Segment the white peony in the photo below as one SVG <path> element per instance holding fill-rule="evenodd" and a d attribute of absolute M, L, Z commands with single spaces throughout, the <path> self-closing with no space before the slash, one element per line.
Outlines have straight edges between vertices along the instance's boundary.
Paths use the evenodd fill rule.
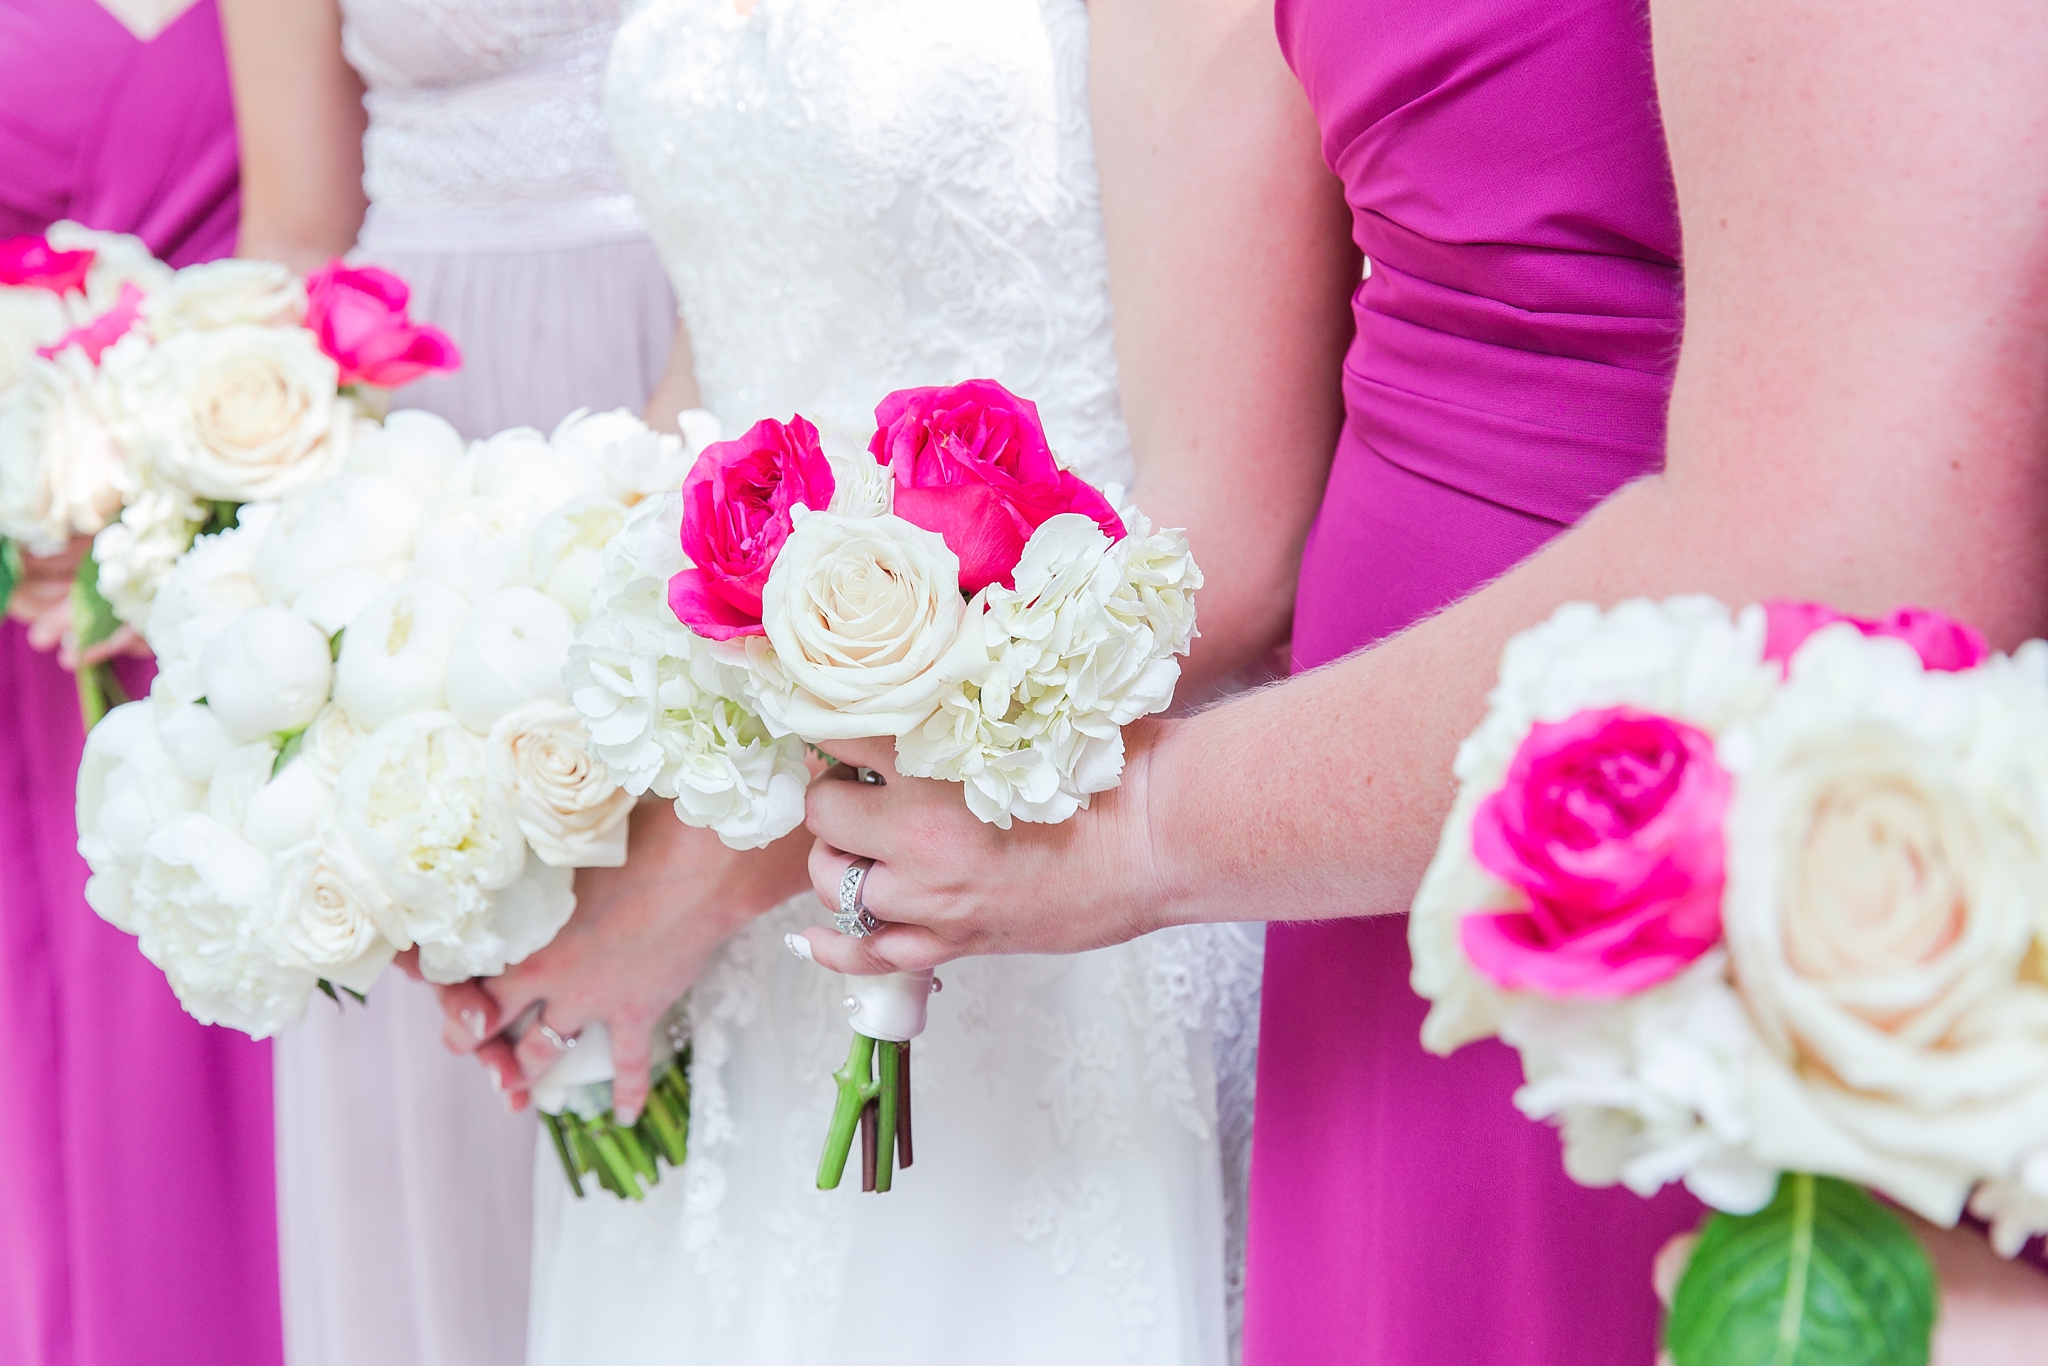
<path fill-rule="evenodd" d="M 126 471 L 123 455 L 102 417 L 96 394 L 97 379 L 93 365 L 73 346 L 50 360 L 32 360 L 0 395 L 0 534 L 19 540 L 30 553 L 49 555 L 61 551 L 74 534 L 94 535 L 119 514 Z"/>
<path fill-rule="evenodd" d="M 621 409 L 601 414 L 578 410 L 562 420 L 548 439 L 553 447 L 602 472 L 609 497 L 627 503 L 679 487 L 704 447 L 719 440 L 719 424 L 707 411 L 689 410 L 680 415 L 681 435 L 656 432 L 628 410 Z"/>
<path fill-rule="evenodd" d="M 140 947 L 149 960 L 162 968 L 186 1010 L 203 1023 L 228 1025 L 260 1038 L 271 1036 L 300 1015 L 315 983 L 314 975 L 279 964 L 264 930 L 274 871 L 271 859 L 206 815 L 175 815 L 149 835 L 134 881 Z"/>
<path fill-rule="evenodd" d="M 143 302 L 141 317 L 151 334 L 160 339 L 181 331 L 209 330 L 229 326 L 294 327 L 304 323 L 306 295 L 303 283 L 282 264 L 251 259 L 227 258 L 186 267 L 176 271 L 166 285 Z"/>
<path fill-rule="evenodd" d="M 1168 706 L 1194 632 L 1193 592 L 1202 580 L 1180 532 L 1155 532 L 1134 512 L 1128 512 L 1129 534 L 1113 544 L 1092 519 L 1075 514 L 1056 515 L 1034 532 L 1014 573 L 1014 589 L 991 585 L 971 604 L 963 633 L 976 648 L 956 651 L 946 670 L 948 685 L 933 716 L 898 741 L 898 764 L 904 773 L 964 782 L 967 802 L 977 816 L 1007 829 L 1012 819 L 1061 822 L 1120 780 L 1124 756 L 1122 726 Z"/>
<path fill-rule="evenodd" d="M 327 635 L 303 617 L 284 609 L 265 606 L 244 611 L 205 644 L 199 663 L 199 681 L 215 718 L 232 736 L 245 741 L 302 730 L 328 701 L 334 668 Z"/>
<path fill-rule="evenodd" d="M 172 816 L 197 810 L 207 795 L 203 784 L 186 776 L 160 742 L 158 728 L 161 703 L 143 699 L 113 709 L 87 735 L 76 784 L 76 820 L 80 853 L 92 871 L 85 890 L 86 901 L 99 915 L 126 932 L 135 933 L 131 886 L 150 833 Z"/>
<path fill-rule="evenodd" d="M 344 571 L 363 570 L 383 576 L 411 558 L 419 505 L 407 484 L 396 476 L 343 473 L 285 496 L 255 554 L 253 567 L 258 583 L 270 601 L 286 605 L 307 588 Z"/>
<path fill-rule="evenodd" d="M 235 325 L 213 330 L 175 334 L 120 369 L 121 407 L 132 419 L 123 430 L 150 476 L 204 499 L 244 502 L 275 499 L 337 473 L 345 457 L 354 423 L 352 401 L 337 395 L 338 370 L 307 330 Z"/>
<path fill-rule="evenodd" d="M 559 867 L 620 867 L 626 860 L 627 821 L 635 801 L 590 752 L 588 734 L 576 710 L 558 703 L 537 700 L 505 713 L 490 730 L 488 757 L 492 779 L 508 797 L 518 826 L 538 859 Z"/>
<path fill-rule="evenodd" d="M 133 494 L 118 518 L 95 536 L 92 553 L 98 568 L 98 588 L 119 619 L 139 630 L 145 625 L 159 591 L 181 555 L 189 549 L 207 514 L 204 507 L 186 494 L 164 487 L 144 487 Z"/>
<path fill-rule="evenodd" d="M 282 853 L 310 839 L 331 805 L 334 789 L 333 779 L 316 764 L 291 756 L 273 773 L 266 771 L 265 780 L 248 797 L 241 810 L 240 831 L 251 844 L 269 853 Z"/>
<path fill-rule="evenodd" d="M 402 949 L 414 943 L 458 949 L 492 912 L 491 894 L 519 880 L 527 850 L 506 796 L 489 781 L 485 740 L 466 731 L 445 711 L 405 714 L 377 728 L 340 771 L 335 807 L 338 829 L 361 856 L 370 873 L 401 910 L 399 923 L 385 928 L 386 937 Z"/>
<path fill-rule="evenodd" d="M 157 688 L 182 701 L 196 701 L 205 695 L 198 664 L 206 644 L 245 610 L 267 604 L 253 574 L 253 554 L 276 507 L 271 504 L 250 504 L 239 509 L 237 526 L 197 539 L 177 561 L 160 588 L 144 622 L 143 633 L 158 659 Z"/>
<path fill-rule="evenodd" d="M 607 496 L 609 491 L 602 469 L 573 444 L 558 449 L 532 428 L 511 428 L 473 445 L 465 461 L 466 470 L 458 470 L 451 480 L 451 491 L 505 501 L 530 522 L 567 503 L 582 498 Z"/>
<path fill-rule="evenodd" d="M 40 287 L 20 286 L 0 286 L 0 394 L 4 394 L 37 359 L 37 351 L 60 340 L 70 328 L 70 319 L 58 294 Z"/>
<path fill-rule="evenodd" d="M 454 427 L 438 415 L 409 409 L 390 412 L 380 424 L 360 424 L 351 444 L 344 468 L 351 473 L 388 476 L 404 481 L 421 503 L 444 494 L 451 473 L 463 460 L 468 447 Z"/>
<path fill-rule="evenodd" d="M 2048 749 L 2048 645 L 1962 673 L 1925 672 L 1909 646 L 1837 625 L 1814 634 L 1794 657 L 1789 680 L 1750 729 L 1722 740 L 1723 761 L 1738 780 L 1727 823 L 1728 879 L 1723 915 L 1736 981 L 1767 1049 L 1752 1086 L 1758 1155 L 1775 1166 L 1830 1174 L 1872 1185 L 1932 1221 L 1952 1224 L 1977 1179 L 2011 1175 L 2048 1132 L 2048 964 L 2038 950 L 2040 888 L 2048 884 L 2048 815 L 2040 778 Z"/>
<path fill-rule="evenodd" d="M 328 825 L 279 855 L 267 929 L 280 962 L 358 993 L 366 993 L 397 952 L 378 927 L 396 918 L 396 908 L 344 838 Z"/>
<path fill-rule="evenodd" d="M 452 983 L 479 976 L 494 976 L 548 944 L 574 911 L 573 870 L 551 866 L 531 856 L 515 881 L 489 895 L 485 912 L 473 922 L 458 942 L 422 943 L 419 960 L 422 973 L 429 982 Z"/>
<path fill-rule="evenodd" d="M 423 509 L 415 543 L 414 574 L 450 585 L 472 601 L 480 601 L 502 588 L 528 583 L 528 547 L 537 519 L 511 500 L 474 496 L 449 496 L 429 501 Z"/>
<path fill-rule="evenodd" d="M 612 498 L 583 498 L 564 505 L 541 519 L 534 531 L 530 547 L 530 572 L 533 585 L 567 609 L 579 623 L 590 615 L 592 594 L 602 573 L 604 549 L 623 527 L 628 508 Z"/>
<path fill-rule="evenodd" d="M 445 687 L 446 707 L 462 724 L 478 734 L 488 733 L 500 717 L 534 700 L 560 703 L 567 700 L 561 672 L 576 626 L 567 609 L 532 588 L 504 588 L 477 603 L 455 636 L 447 665 Z"/>
<path fill-rule="evenodd" d="M 164 750 L 183 777 L 195 783 L 207 783 L 219 765 L 241 743 L 222 726 L 208 705 L 180 702 L 161 689 L 151 695 L 157 707 L 157 736 Z"/>
<path fill-rule="evenodd" d="M 363 611 L 391 588 L 390 579 L 373 571 L 360 569 L 346 569 L 322 579 L 290 598 L 291 609 L 317 627 L 323 636 L 330 639 L 348 628 Z"/>
<path fill-rule="evenodd" d="M 458 591 L 431 579 L 416 579 L 401 583 L 360 609 L 344 634 L 334 675 L 334 700 L 346 709 L 357 727 L 368 733 L 406 714 L 442 710 L 446 700 L 445 684 L 455 636 L 470 613 L 469 601 Z"/>
<path fill-rule="evenodd" d="M 904 734 L 930 717 L 946 684 L 945 656 L 961 643 L 964 608 L 958 588 L 958 559 L 939 536 L 893 516 L 853 518 L 799 510 L 793 530 L 778 556 L 763 593 L 765 639 L 747 638 L 746 657 L 761 678 L 759 709 L 773 727 L 814 741 Z"/>

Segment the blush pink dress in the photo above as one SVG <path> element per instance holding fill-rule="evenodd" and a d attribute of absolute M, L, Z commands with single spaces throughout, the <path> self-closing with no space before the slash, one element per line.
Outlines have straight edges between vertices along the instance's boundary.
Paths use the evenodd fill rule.
<path fill-rule="evenodd" d="M 1327 162 L 1342 180 L 1369 271 L 1353 298 L 1357 333 L 1343 369 L 1347 418 L 1302 571 L 1294 637 L 1295 667 L 1309 669 L 1379 640 L 1496 577 L 1661 458 L 1664 414 L 1679 333 L 1679 232 L 1641 0 L 1278 0 L 1279 39 L 1316 112 Z M 1418 1045 L 1425 1005 L 1410 989 L 1405 916 L 1272 926 L 1268 940 L 1254 1139 L 1245 1362 L 1252 1366 L 1363 1362 L 1381 1366 L 1650 1366 L 1658 1329 L 1650 1262 L 1665 1237 L 1694 1223 L 1700 1207 L 1681 1191 L 1645 1201 L 1624 1190 L 1585 1190 L 1565 1177 L 1556 1132 L 1522 1118 L 1509 1101 L 1522 1076 L 1513 1052 L 1492 1041 L 1437 1059 Z"/>
<path fill-rule="evenodd" d="M 269 1046 L 191 1020 L 131 938 L 100 920 L 82 900 L 86 869 L 76 850 L 72 791 L 82 743 L 74 680 L 10 622 L 0 634 L 0 1361 L 10 1366 L 274 1366 L 280 1356 Z M 237 221 L 237 152 L 220 32 L 212 0 L 202 1 L 145 44 L 91 0 L 7 0 L 0 4 L 0 239 L 38 231 L 57 218 L 139 235 L 174 265 L 230 252 Z M 147 670 L 129 674 L 131 689 L 147 689 Z"/>

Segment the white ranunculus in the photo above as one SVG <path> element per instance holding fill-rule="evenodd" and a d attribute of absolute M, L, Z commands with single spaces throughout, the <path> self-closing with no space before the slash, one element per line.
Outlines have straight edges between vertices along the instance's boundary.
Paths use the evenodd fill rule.
<path fill-rule="evenodd" d="M 123 406 L 135 416 L 133 441 L 153 476 L 202 498 L 239 502 L 273 500 L 338 473 L 345 458 L 354 423 L 352 401 L 337 395 L 338 370 L 307 330 L 237 326 L 173 335 L 125 368 Z"/>
<path fill-rule="evenodd" d="M 1977 1179 L 2009 1175 L 2048 1131 L 2048 962 L 2038 949 L 2041 887 L 2048 884 L 2048 823 L 2040 776 L 2048 750 L 2048 646 L 1963 673 L 1925 673 L 1910 647 L 1837 625 L 1814 634 L 1793 659 L 1790 678 L 1754 725 L 1720 744 L 1737 784 L 1727 823 L 1728 879 L 1722 916 L 1738 985 L 1767 1049 L 1753 1083 L 1758 1155 L 1772 1164 L 1868 1183 L 1935 1223 L 1953 1223 Z"/>
<path fill-rule="evenodd" d="M 231 734 L 244 741 L 303 729 L 327 702 L 334 674 L 328 636 L 306 619 L 283 608 L 265 606 L 246 610 L 207 642 L 199 666 L 200 683 L 215 718 Z"/>
<path fill-rule="evenodd" d="M 252 504 L 241 508 L 236 526 L 216 534 L 199 538 L 177 561 L 159 589 L 142 630 L 158 660 L 157 688 L 180 701 L 196 701 L 206 694 L 199 676 L 200 659 L 206 644 L 243 611 L 267 604 L 252 572 L 253 553 L 276 508 L 273 504 Z"/>
<path fill-rule="evenodd" d="M 477 602 L 502 588 L 526 584 L 529 577 L 528 549 L 535 522 L 519 505 L 505 499 L 471 496 L 451 496 L 430 501 L 423 510 L 415 546 L 413 574 L 445 583 Z"/>
<path fill-rule="evenodd" d="M 160 743 L 183 777 L 198 784 L 209 781 L 222 760 L 241 743 L 223 727 L 207 705 L 181 702 L 161 692 L 154 695 L 159 708 L 157 733 Z"/>
<path fill-rule="evenodd" d="M 576 627 L 567 609 L 531 587 L 505 588 L 478 602 L 457 633 L 448 659 L 445 688 L 447 708 L 462 724 L 478 734 L 487 734 L 500 717 L 532 701 L 566 701 L 562 670 Z"/>
<path fill-rule="evenodd" d="M 493 781 L 508 795 L 517 824 L 537 857 L 547 864 L 563 867 L 617 867 L 626 862 L 627 821 L 635 801 L 590 752 L 588 734 L 577 712 L 564 704 L 543 701 L 528 703 L 501 716 L 489 734 L 489 763 Z"/>
<path fill-rule="evenodd" d="M 362 611 L 386 593 L 392 586 L 389 578 L 369 570 L 347 569 L 324 578 L 303 590 L 290 600 L 291 610 L 310 622 L 328 639 L 348 628 Z"/>
<path fill-rule="evenodd" d="M 562 506 L 541 519 L 534 531 L 530 549 L 530 569 L 533 585 L 566 608 L 579 623 L 590 615 L 592 594 L 602 573 L 605 548 L 624 526 L 627 510 L 624 504 L 610 498 L 584 498 Z"/>
<path fill-rule="evenodd" d="M 146 486 L 134 494 L 118 518 L 95 536 L 92 553 L 98 568 L 97 586 L 120 620 L 140 630 L 144 627 L 163 583 L 204 522 L 205 510 L 199 503 L 175 490 Z"/>
<path fill-rule="evenodd" d="M 935 709 L 946 678 L 941 662 L 960 640 L 964 608 L 958 587 L 958 559 L 938 535 L 891 516 L 849 518 L 830 513 L 801 513 L 769 576 L 762 600 L 767 650 L 758 637 L 749 639 L 748 656 L 762 675 L 761 712 L 775 727 L 813 741 L 902 734 L 923 723 Z"/>
<path fill-rule="evenodd" d="M 486 910 L 469 927 L 459 941 L 422 943 L 419 958 L 420 969 L 428 981 L 445 984 L 463 981 L 473 977 L 498 975 L 550 942 L 568 920 L 576 905 L 572 869 L 554 867 L 530 856 L 517 879 L 490 894 Z"/>
<path fill-rule="evenodd" d="M 380 424 L 357 429 L 344 466 L 351 473 L 388 476 L 403 480 L 422 504 L 443 494 L 452 471 L 462 462 L 468 447 L 454 427 L 438 415 L 419 410 L 405 409 L 389 413 Z"/>
<path fill-rule="evenodd" d="M 288 327 L 303 324 L 306 308 L 305 286 L 289 269 L 275 262 L 238 258 L 228 258 L 180 268 L 163 288 L 145 301 L 141 316 L 153 336 L 162 338 L 176 332 L 213 329 L 241 324 L 269 327 Z"/>
<path fill-rule="evenodd" d="M 314 975 L 278 964 L 265 931 L 272 881 L 273 861 L 210 817 L 195 814 L 175 816 L 150 834 L 133 884 L 141 951 L 164 971 L 185 1009 L 203 1023 L 224 1024 L 263 1039 L 298 1018 L 314 985 Z"/>
<path fill-rule="evenodd" d="M 4 394 L 36 359 L 37 350 L 60 340 L 70 328 L 70 320 L 57 294 L 41 287 L 0 286 L 0 394 Z"/>
<path fill-rule="evenodd" d="M 1461 788 L 1410 912 L 1409 932 L 1414 990 L 1433 1003 L 1421 1036 L 1424 1047 L 1441 1055 L 1499 1032 L 1507 994 L 1474 971 L 1460 944 L 1458 924 L 1466 915 L 1486 909 L 1521 909 L 1501 883 L 1482 870 L 1472 856 L 1472 818 L 1480 802 L 1503 784 L 1514 754 L 1535 722 L 1560 722 L 1584 710 L 1629 705 L 1686 723 L 1717 736 L 1760 713 L 1780 684 L 1777 667 L 1763 662 L 1766 620 L 1760 606 L 1734 614 L 1711 597 L 1685 596 L 1659 601 L 1635 598 L 1604 611 L 1588 603 L 1565 604 L 1543 623 L 1515 635 L 1506 645 L 1487 715 L 1460 747 L 1453 767 Z"/>
<path fill-rule="evenodd" d="M 330 809 L 335 786 L 321 766 L 295 756 L 247 798 L 239 829 L 249 842 L 267 852 L 280 854 L 311 838 L 320 820 Z"/>
<path fill-rule="evenodd" d="M 164 704 L 148 698 L 114 708 L 88 733 L 76 782 L 76 819 L 80 853 L 93 873 L 86 886 L 87 903 L 104 918 L 126 932 L 136 932 L 129 888 L 149 834 L 172 816 L 197 810 L 206 797 L 204 785 L 185 776 L 161 743 L 157 724 Z"/>
<path fill-rule="evenodd" d="M 255 554 L 254 571 L 260 587 L 271 602 L 288 603 L 311 586 L 346 570 L 363 570 L 383 576 L 411 557 L 420 506 L 407 485 L 395 476 L 342 473 L 284 497 Z"/>
<path fill-rule="evenodd" d="M 403 715 L 377 728 L 342 768 L 336 794 L 337 826 L 380 885 L 404 911 L 400 924 L 386 928 L 386 936 L 402 949 L 415 942 L 458 950 L 492 912 L 491 894 L 516 882 L 526 861 L 526 846 L 506 797 L 489 780 L 485 740 L 466 731 L 445 711 Z"/>
<path fill-rule="evenodd" d="M 268 929 L 281 962 L 358 993 L 366 993 L 397 952 L 378 927 L 395 920 L 399 912 L 343 837 L 328 824 L 279 855 Z"/>
<path fill-rule="evenodd" d="M 473 444 L 469 454 L 468 493 L 474 496 L 498 499 L 513 505 L 530 522 L 567 503 L 583 498 L 608 496 L 608 485 L 602 468 L 573 444 L 556 449 L 537 430 L 515 427 Z"/>
<path fill-rule="evenodd" d="M 361 609 L 344 634 L 334 676 L 334 700 L 346 709 L 357 727 L 368 733 L 405 714 L 442 710 L 446 701 L 445 683 L 455 636 L 470 613 L 469 602 L 460 592 L 432 579 L 412 579 L 393 588 Z"/>
<path fill-rule="evenodd" d="M 100 412 L 94 367 L 74 346 L 50 360 L 35 359 L 25 366 L 15 383 L 0 392 L 0 535 L 13 537 L 33 554 L 56 554 L 74 534 L 94 535 L 119 515 L 126 473 L 123 455 Z"/>
<path fill-rule="evenodd" d="M 67 219 L 51 224 L 43 233 L 53 249 L 63 252 L 91 249 L 95 254 L 87 275 L 84 299 L 80 303 L 81 322 L 116 306 L 123 284 L 133 284 L 147 297 L 169 286 L 175 272 L 156 258 L 139 236 L 90 229 Z"/>

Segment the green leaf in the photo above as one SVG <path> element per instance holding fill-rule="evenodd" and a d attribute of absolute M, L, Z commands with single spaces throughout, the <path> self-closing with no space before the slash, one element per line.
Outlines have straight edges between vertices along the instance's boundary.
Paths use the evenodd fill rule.
<path fill-rule="evenodd" d="M 240 503 L 224 500 L 213 500 L 202 504 L 206 515 L 194 537 L 212 535 L 237 526 Z"/>
<path fill-rule="evenodd" d="M 346 631 L 345 627 L 334 632 L 330 638 L 330 654 L 331 662 L 338 662 L 342 647 L 343 638 Z"/>
<path fill-rule="evenodd" d="M 340 999 L 333 984 L 325 978 L 320 978 L 316 984 L 319 990 L 339 1007 L 341 1004 Z"/>
<path fill-rule="evenodd" d="M 0 616 L 4 616 L 14 591 L 24 574 L 21 553 L 18 543 L 11 538 L 0 538 Z"/>
<path fill-rule="evenodd" d="M 302 747 L 305 731 L 303 727 L 298 730 L 282 733 L 275 737 L 280 744 L 270 775 L 274 779 L 291 761 L 297 757 Z"/>
<path fill-rule="evenodd" d="M 99 565 L 89 553 L 81 559 L 72 589 L 73 611 L 73 625 L 79 647 L 83 649 L 107 640 L 118 630 L 121 624 L 112 607 L 98 589 Z"/>
<path fill-rule="evenodd" d="M 1926 1366 L 1937 1308 L 1936 1280 L 1924 1252 L 1902 1220 L 1858 1187 L 1830 1178 L 1788 1172 L 1767 1208 L 1748 1216 L 1712 1215 L 1679 1285 L 1666 1331 L 1666 1344 L 1677 1366 Z"/>

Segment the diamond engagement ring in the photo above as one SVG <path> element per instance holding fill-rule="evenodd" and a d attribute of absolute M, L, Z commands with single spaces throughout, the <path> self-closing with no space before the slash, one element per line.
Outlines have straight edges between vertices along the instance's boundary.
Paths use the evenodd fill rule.
<path fill-rule="evenodd" d="M 575 1037 L 564 1037 L 543 1019 L 535 1021 L 535 1026 L 542 1035 L 561 1052 L 567 1052 L 576 1046 L 577 1041 Z"/>
<path fill-rule="evenodd" d="M 881 922 L 863 905 L 863 890 L 866 877 L 875 860 L 863 858 L 855 861 L 843 874 L 839 887 L 839 908 L 834 918 L 836 928 L 842 933 L 855 938 L 869 937 Z"/>

